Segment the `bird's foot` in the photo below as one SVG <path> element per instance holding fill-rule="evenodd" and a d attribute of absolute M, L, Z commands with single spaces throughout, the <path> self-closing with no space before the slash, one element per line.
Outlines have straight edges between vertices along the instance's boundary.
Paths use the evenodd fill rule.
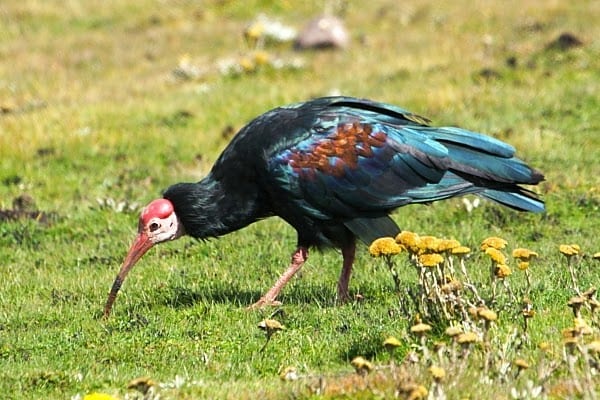
<path fill-rule="evenodd" d="M 282 304 L 283 303 L 274 299 L 270 299 L 263 297 L 253 304 L 247 307 L 247 310 L 255 310 L 270 306 L 281 306 Z"/>
<path fill-rule="evenodd" d="M 343 305 L 351 301 L 352 299 L 348 292 L 347 291 L 345 292 L 338 292 L 336 299 L 336 304 L 341 305 Z"/>

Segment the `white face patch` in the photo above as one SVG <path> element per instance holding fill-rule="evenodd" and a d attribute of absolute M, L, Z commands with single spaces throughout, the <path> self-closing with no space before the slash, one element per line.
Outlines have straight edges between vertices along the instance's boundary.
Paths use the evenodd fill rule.
<path fill-rule="evenodd" d="M 164 218 L 155 217 L 150 219 L 143 228 L 150 241 L 154 244 L 176 239 L 184 234 L 183 227 L 174 211 Z"/>

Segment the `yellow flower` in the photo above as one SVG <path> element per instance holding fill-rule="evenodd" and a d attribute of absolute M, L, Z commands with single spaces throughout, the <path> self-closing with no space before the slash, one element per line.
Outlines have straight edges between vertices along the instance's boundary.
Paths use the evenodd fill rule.
<path fill-rule="evenodd" d="M 438 243 L 438 252 L 451 252 L 455 249 L 461 247 L 461 246 L 460 242 L 454 239 L 440 239 Z"/>
<path fill-rule="evenodd" d="M 418 324 L 412 326 L 410 329 L 411 332 L 414 333 L 419 336 L 423 335 L 428 332 L 433 328 L 429 325 L 421 322 L 422 323 L 416 323 Z"/>
<path fill-rule="evenodd" d="M 511 275 L 512 273 L 510 267 L 504 264 L 497 264 L 494 273 L 497 278 L 502 279 L 507 277 Z"/>
<path fill-rule="evenodd" d="M 514 365 L 520 370 L 524 370 L 529 368 L 530 367 L 529 363 L 526 360 L 519 358 L 513 361 Z"/>
<path fill-rule="evenodd" d="M 530 262 L 526 261 L 520 261 L 518 264 L 519 271 L 520 270 L 527 270 L 530 264 Z"/>
<path fill-rule="evenodd" d="M 538 346 L 539 349 L 544 352 L 548 352 L 551 350 L 551 346 L 550 343 L 546 342 L 540 342 Z"/>
<path fill-rule="evenodd" d="M 401 343 L 397 338 L 389 336 L 386 340 L 385 340 L 383 344 L 386 349 L 390 352 L 393 352 L 397 347 L 401 346 Z"/>
<path fill-rule="evenodd" d="M 507 246 L 507 241 L 501 238 L 492 236 L 487 238 L 482 241 L 481 246 L 481 250 L 484 251 L 488 248 L 493 248 L 499 250 L 503 249 Z"/>
<path fill-rule="evenodd" d="M 434 253 L 439 252 L 439 249 L 440 239 L 434 236 L 420 236 L 419 244 L 418 244 L 421 251 L 422 252 L 430 253 Z"/>
<path fill-rule="evenodd" d="M 466 345 L 478 341 L 478 338 L 476 334 L 472 332 L 465 332 L 458 335 L 458 339 L 457 340 L 459 344 Z"/>
<path fill-rule="evenodd" d="M 526 261 L 529 262 L 532 258 L 536 258 L 540 255 L 537 253 L 525 248 L 517 248 L 513 250 L 512 255 L 513 257 L 518 259 L 522 261 Z"/>
<path fill-rule="evenodd" d="M 463 257 L 467 255 L 471 252 L 470 248 L 465 246 L 459 246 L 457 247 L 452 249 L 451 252 L 454 255 L 456 255 L 460 257 Z"/>
<path fill-rule="evenodd" d="M 428 368 L 428 370 L 434 379 L 434 380 L 438 382 L 444 379 L 446 375 L 446 371 L 443 368 L 432 365 L 432 366 Z"/>
<path fill-rule="evenodd" d="M 426 398 L 428 394 L 428 390 L 422 385 L 416 385 L 409 393 L 407 399 L 410 400 L 421 400 Z"/>
<path fill-rule="evenodd" d="M 454 325 L 449 327 L 445 330 L 445 334 L 451 337 L 455 337 L 463 333 L 462 328 L 458 326 Z"/>
<path fill-rule="evenodd" d="M 275 332 L 280 331 L 285 329 L 285 328 L 281 323 L 276 320 L 272 319 L 265 319 L 258 324 L 258 328 L 264 331 L 265 331 L 268 340 Z"/>
<path fill-rule="evenodd" d="M 420 264 L 425 267 L 435 267 L 440 264 L 443 263 L 444 259 L 442 255 L 435 253 L 431 253 L 433 254 L 423 254 L 419 255 L 418 259 Z"/>
<path fill-rule="evenodd" d="M 270 56 L 269 53 L 263 50 L 257 50 L 259 51 L 255 51 L 253 55 L 255 63 L 260 66 L 268 64 L 270 60 Z"/>
<path fill-rule="evenodd" d="M 497 319 L 497 313 L 492 310 L 485 308 L 479 308 L 477 314 L 480 317 L 486 320 L 487 321 L 496 321 Z"/>
<path fill-rule="evenodd" d="M 419 236 L 415 233 L 408 231 L 403 231 L 397 235 L 395 239 L 396 242 L 404 246 L 406 249 L 412 253 L 419 253 L 419 240 L 420 242 Z"/>
<path fill-rule="evenodd" d="M 559 247 L 559 251 L 564 255 L 568 257 L 571 257 L 580 253 L 580 248 L 578 245 L 574 244 L 569 245 L 565 244 L 561 244 Z"/>
<path fill-rule="evenodd" d="M 388 255 L 392 255 L 400 253 L 402 251 L 402 247 L 391 237 L 382 237 L 384 238 L 379 238 L 373 241 L 369 247 L 370 254 L 374 257 L 378 257 Z"/>
<path fill-rule="evenodd" d="M 355 369 L 358 374 L 365 375 L 372 371 L 374 367 L 373 364 L 362 357 L 360 356 L 356 356 L 351 362 L 351 364 Z"/>
<path fill-rule="evenodd" d="M 599 260 L 600 260 L 600 252 L 597 252 L 592 255 L 592 259 Z"/>
<path fill-rule="evenodd" d="M 239 66 L 241 67 L 244 72 L 252 72 L 255 70 L 256 66 L 255 61 L 249 57 L 242 57 L 239 61 Z"/>
<path fill-rule="evenodd" d="M 499 250 L 495 248 L 491 247 L 487 247 L 489 248 L 486 248 L 485 253 L 487 255 L 491 258 L 494 263 L 499 264 L 506 264 L 506 258 L 503 253 Z"/>
<path fill-rule="evenodd" d="M 117 398 L 111 395 L 103 393 L 93 392 L 93 393 L 85 395 L 82 400 L 117 400 Z"/>

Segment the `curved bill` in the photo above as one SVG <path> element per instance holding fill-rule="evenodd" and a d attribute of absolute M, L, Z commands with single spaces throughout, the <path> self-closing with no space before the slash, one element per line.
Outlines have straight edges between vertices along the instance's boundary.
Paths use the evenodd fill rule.
<path fill-rule="evenodd" d="M 131 246 L 127 255 L 116 277 L 109 294 L 104 310 L 103 317 L 105 318 L 109 316 L 113 304 L 120 288 L 129 271 L 137 262 L 153 245 L 145 232 L 141 231 L 138 234 L 135 240 Z"/>

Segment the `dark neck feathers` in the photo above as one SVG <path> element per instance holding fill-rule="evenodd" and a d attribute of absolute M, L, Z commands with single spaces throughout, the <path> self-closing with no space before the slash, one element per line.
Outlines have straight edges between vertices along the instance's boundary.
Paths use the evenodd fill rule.
<path fill-rule="evenodd" d="M 196 238 L 201 239 L 220 236 L 242 228 L 263 217 L 258 210 L 260 204 L 257 200 L 256 189 L 242 183 L 235 185 L 229 185 L 219 180 L 215 180 L 212 175 L 208 176 L 198 183 L 178 183 L 168 188 L 162 196 L 173 203 L 176 214 L 183 225 L 187 234 Z"/>

